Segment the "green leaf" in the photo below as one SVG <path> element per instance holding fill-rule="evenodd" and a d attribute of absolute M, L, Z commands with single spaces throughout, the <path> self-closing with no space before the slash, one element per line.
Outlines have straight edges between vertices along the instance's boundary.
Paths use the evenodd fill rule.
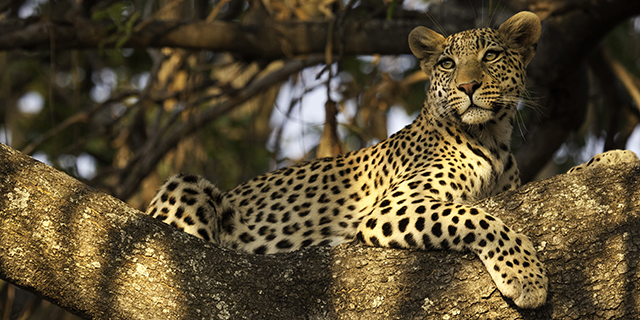
<path fill-rule="evenodd" d="M 397 2 L 397 0 L 392 0 L 387 10 L 386 20 L 389 21 L 392 19 L 393 13 L 394 13 Z"/>

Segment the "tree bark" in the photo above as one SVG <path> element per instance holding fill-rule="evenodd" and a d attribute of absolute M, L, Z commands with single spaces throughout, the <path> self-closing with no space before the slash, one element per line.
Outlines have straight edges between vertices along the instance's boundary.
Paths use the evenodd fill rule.
<path fill-rule="evenodd" d="M 442 317 L 485 319 L 583 319 L 592 318 L 627 319 L 640 317 L 640 275 L 638 269 L 640 238 L 640 168 L 637 162 L 554 177 L 481 201 L 480 205 L 503 219 L 508 225 L 532 238 L 550 277 L 550 295 L 546 305 L 536 310 L 521 310 L 500 295 L 482 264 L 474 255 L 439 251 L 427 252 L 366 247 L 358 244 L 342 245 L 335 248 L 318 247 L 292 253 L 263 256 L 245 254 L 219 248 L 146 216 L 122 202 L 87 186 L 64 174 L 4 145 L 0 145 L 0 278 L 40 295 L 87 319 L 380 319 L 416 319 Z"/>

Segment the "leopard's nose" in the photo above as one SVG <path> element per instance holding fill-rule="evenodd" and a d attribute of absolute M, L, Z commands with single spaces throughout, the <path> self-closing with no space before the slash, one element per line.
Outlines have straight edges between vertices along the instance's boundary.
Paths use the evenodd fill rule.
<path fill-rule="evenodd" d="M 465 92 L 468 96 L 472 96 L 475 91 L 482 85 L 475 80 L 470 82 L 458 85 L 457 89 L 458 88 L 461 91 Z"/>

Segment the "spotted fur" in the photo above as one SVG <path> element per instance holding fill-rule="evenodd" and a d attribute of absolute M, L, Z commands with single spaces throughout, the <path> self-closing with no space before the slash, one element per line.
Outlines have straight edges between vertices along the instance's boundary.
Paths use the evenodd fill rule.
<path fill-rule="evenodd" d="M 199 237 L 227 247 L 258 254 L 285 252 L 318 245 L 333 245 L 356 240 L 369 245 L 402 248 L 471 250 L 479 256 L 501 292 L 522 308 L 535 308 L 545 303 L 548 283 L 545 271 L 530 240 L 507 226 L 498 218 L 472 204 L 479 200 L 519 186 L 519 172 L 510 148 L 510 138 L 517 105 L 524 89 L 525 67 L 533 56 L 540 33 L 540 21 L 533 13 L 523 12 L 514 16 L 496 30 L 487 28 L 464 31 L 446 38 L 427 28 L 417 27 L 409 37 L 410 48 L 431 80 L 421 114 L 414 122 L 379 144 L 331 158 L 324 158 L 291 166 L 256 177 L 227 192 L 221 192 L 209 182 L 199 176 L 181 175 L 169 178 L 152 202 L 146 213 Z"/>

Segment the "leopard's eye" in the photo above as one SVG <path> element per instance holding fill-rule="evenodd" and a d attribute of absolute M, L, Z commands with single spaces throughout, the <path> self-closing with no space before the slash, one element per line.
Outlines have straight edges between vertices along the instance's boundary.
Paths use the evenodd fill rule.
<path fill-rule="evenodd" d="M 495 60 L 498 58 L 500 52 L 491 50 L 490 50 L 486 52 L 483 58 L 483 61 L 488 62 Z"/>
<path fill-rule="evenodd" d="M 455 63 L 450 59 L 447 59 L 440 61 L 438 64 L 440 67 L 446 70 L 452 69 L 455 65 Z"/>

